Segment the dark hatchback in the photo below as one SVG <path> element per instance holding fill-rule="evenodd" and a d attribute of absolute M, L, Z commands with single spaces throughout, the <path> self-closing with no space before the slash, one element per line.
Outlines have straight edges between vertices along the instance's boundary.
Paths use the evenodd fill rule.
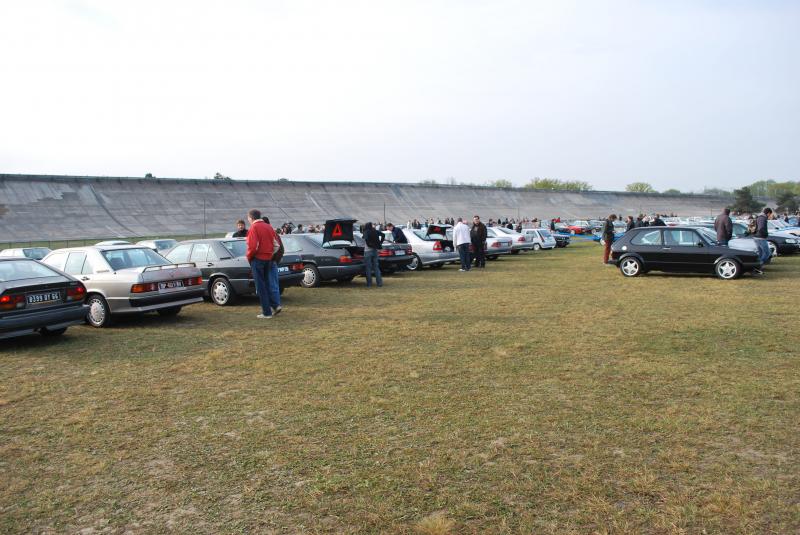
<path fill-rule="evenodd" d="M 37 332 L 45 336 L 57 336 L 63 334 L 69 326 L 83 322 L 89 308 L 85 305 L 86 289 L 82 283 L 70 276 L 51 267 L 32 259 L 22 258 L 0 259 L 0 339 L 25 335 Z"/>
<path fill-rule="evenodd" d="M 206 293 L 215 304 L 222 306 L 233 304 L 239 296 L 255 294 L 255 286 L 250 266 L 246 258 L 246 241 L 242 238 L 218 238 L 183 241 L 163 255 L 173 263 L 193 262 L 201 271 Z M 287 287 L 300 285 L 303 275 L 303 266 L 298 255 L 286 252 L 278 265 L 280 293 Z"/>
<path fill-rule="evenodd" d="M 611 262 L 619 267 L 622 274 L 627 277 L 633 277 L 651 271 L 694 273 L 714 273 L 720 278 L 728 280 L 738 278 L 743 272 L 750 272 L 762 268 L 762 262 L 754 251 L 739 250 L 719 245 L 703 236 L 696 228 L 686 227 L 643 227 L 630 230 L 621 238 L 612 245 Z"/>

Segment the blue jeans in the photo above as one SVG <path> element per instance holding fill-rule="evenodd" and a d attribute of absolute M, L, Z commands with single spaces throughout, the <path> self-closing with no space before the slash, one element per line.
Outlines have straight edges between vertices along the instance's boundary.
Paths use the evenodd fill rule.
<path fill-rule="evenodd" d="M 364 257 L 365 266 L 366 284 L 367 287 L 371 287 L 373 273 L 374 273 L 377 286 L 382 287 L 382 279 L 378 261 L 378 250 L 374 249 L 365 250 Z"/>
<path fill-rule="evenodd" d="M 461 264 L 461 269 L 466 271 L 470 270 L 471 264 L 470 252 L 469 251 L 470 244 L 464 243 L 457 246 Z"/>
<path fill-rule="evenodd" d="M 272 307 L 276 307 L 280 306 L 280 299 L 278 278 L 277 263 L 267 260 L 253 259 L 251 265 L 257 294 L 259 298 L 262 309 L 262 314 L 268 316 L 272 316 Z"/>

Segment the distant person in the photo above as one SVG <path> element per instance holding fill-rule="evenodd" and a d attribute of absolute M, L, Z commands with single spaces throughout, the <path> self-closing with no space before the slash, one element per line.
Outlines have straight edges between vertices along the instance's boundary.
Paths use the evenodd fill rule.
<path fill-rule="evenodd" d="M 304 229 L 302 224 L 298 224 L 296 228 L 291 232 L 294 234 L 301 234 L 306 232 Z"/>
<path fill-rule="evenodd" d="M 554 218 L 550 220 L 550 228 L 551 232 L 555 232 L 556 229 L 555 220 Z"/>
<path fill-rule="evenodd" d="M 382 247 L 383 235 L 376 230 L 371 222 L 367 222 L 363 227 L 363 238 L 365 242 L 364 258 L 366 282 L 366 287 L 371 289 L 372 283 L 372 276 L 374 274 L 377 287 L 382 287 L 383 284 L 378 259 L 379 253 Z"/>
<path fill-rule="evenodd" d="M 726 208 L 715 218 L 714 226 L 717 237 L 717 242 L 721 245 L 727 246 L 733 234 L 733 228 L 732 221 L 730 217 L 730 208 Z"/>
<path fill-rule="evenodd" d="M 453 231 L 453 239 L 460 258 L 461 266 L 459 271 L 464 272 L 469 271 L 471 267 L 471 261 L 469 249 L 471 242 L 471 235 L 469 227 L 464 223 L 461 217 L 459 217 Z"/>
<path fill-rule="evenodd" d="M 481 221 L 479 216 L 475 215 L 473 218 L 473 224 L 470 230 L 470 237 L 475 258 L 475 267 L 480 268 L 485 268 L 485 253 L 487 233 L 486 226 Z"/>
<path fill-rule="evenodd" d="M 652 221 L 651 220 L 650 226 L 666 226 L 665 222 L 662 220 L 659 214 L 656 214 Z"/>
<path fill-rule="evenodd" d="M 639 214 L 636 219 L 635 226 L 637 228 L 643 227 L 645 226 L 643 216 L 642 214 Z"/>
<path fill-rule="evenodd" d="M 270 319 L 281 312 L 280 295 L 279 291 L 277 263 L 272 261 L 273 255 L 276 251 L 276 245 L 280 245 L 280 239 L 271 225 L 262 219 L 260 211 L 252 208 L 248 213 L 248 219 L 251 226 L 247 236 L 247 243 L 246 256 L 251 266 L 256 289 L 263 312 L 256 317 L 260 319 Z"/>
<path fill-rule="evenodd" d="M 757 237 L 766 239 L 768 236 L 768 220 L 773 213 L 772 208 L 766 207 L 761 214 L 760 213 L 756 219 L 755 228 L 755 236 Z"/>
<path fill-rule="evenodd" d="M 391 232 L 392 238 L 393 243 L 409 243 L 405 235 L 402 230 L 393 225 L 393 223 L 387 223 L 387 230 Z"/>
<path fill-rule="evenodd" d="M 609 258 L 611 251 L 611 246 L 614 240 L 614 222 L 617 218 L 616 214 L 611 214 L 604 222 L 602 233 L 602 237 L 604 241 L 604 250 L 603 263 L 609 266 Z"/>
<path fill-rule="evenodd" d="M 635 219 L 631 215 L 627 216 L 626 227 L 626 232 L 636 227 L 636 223 Z"/>
<path fill-rule="evenodd" d="M 236 223 L 237 229 L 232 235 L 232 237 L 239 238 L 243 238 L 247 236 L 248 230 L 244 221 L 239 219 Z"/>

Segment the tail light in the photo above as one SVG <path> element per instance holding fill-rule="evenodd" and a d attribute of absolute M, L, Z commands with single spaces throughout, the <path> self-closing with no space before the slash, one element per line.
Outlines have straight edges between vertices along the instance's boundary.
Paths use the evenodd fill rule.
<path fill-rule="evenodd" d="M 290 264 L 290 270 L 293 271 L 301 271 L 304 269 L 304 265 L 301 263 Z"/>
<path fill-rule="evenodd" d="M 158 287 L 157 283 L 144 283 L 140 284 L 136 284 L 132 285 L 131 289 L 131 293 L 144 293 L 148 292 L 157 291 Z"/>
<path fill-rule="evenodd" d="M 352 259 L 351 257 L 346 255 L 343 255 L 339 257 L 339 262 L 342 263 L 352 263 Z"/>
<path fill-rule="evenodd" d="M 441 252 L 443 249 L 442 250 L 442 245 L 440 241 L 435 241 L 433 245 L 433 251 Z"/>
<path fill-rule="evenodd" d="M 185 286 L 189 286 L 202 285 L 202 277 L 194 277 L 192 278 L 184 279 L 184 282 Z"/>
<path fill-rule="evenodd" d="M 413 247 L 408 246 L 410 247 L 406 248 L 406 254 L 411 255 L 413 252 Z"/>
<path fill-rule="evenodd" d="M 495 248 L 500 248 L 502 245 L 502 243 L 498 241 L 496 241 L 492 243 L 490 247 Z"/>
<path fill-rule="evenodd" d="M 25 299 L 24 295 L 2 295 L 0 298 L 0 310 L 12 310 L 26 307 L 25 306 Z"/>
<path fill-rule="evenodd" d="M 517 240 L 519 242 L 524 242 L 526 241 L 524 236 L 520 236 Z"/>
<path fill-rule="evenodd" d="M 378 254 L 378 256 L 385 257 L 392 256 L 393 252 L 392 250 L 385 249 L 381 249 Z"/>
<path fill-rule="evenodd" d="M 83 284 L 79 283 L 77 286 L 73 287 L 67 288 L 66 295 L 66 301 L 72 301 L 83 300 L 86 295 L 86 290 Z"/>

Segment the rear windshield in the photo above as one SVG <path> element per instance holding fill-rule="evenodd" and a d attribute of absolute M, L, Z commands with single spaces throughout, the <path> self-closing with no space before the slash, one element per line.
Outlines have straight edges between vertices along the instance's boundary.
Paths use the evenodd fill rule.
<path fill-rule="evenodd" d="M 27 258 L 31 258 L 36 260 L 40 260 L 50 252 L 50 249 L 46 248 L 40 248 L 29 248 L 23 249 L 23 253 Z"/>
<path fill-rule="evenodd" d="M 537 230 L 541 237 L 546 238 L 552 237 L 549 231 L 547 230 Z"/>
<path fill-rule="evenodd" d="M 243 257 L 246 256 L 246 252 L 247 246 L 245 240 L 232 240 L 230 241 L 225 241 L 221 242 L 224 247 L 228 250 L 233 258 Z"/>
<path fill-rule="evenodd" d="M 433 233 L 426 235 L 426 230 L 415 230 L 413 231 L 415 235 L 422 239 L 431 241 L 436 240 L 447 240 L 446 236 L 437 233 Z"/>
<path fill-rule="evenodd" d="M 175 246 L 178 243 L 174 240 L 157 240 L 153 242 L 155 246 L 158 251 L 169 249 Z"/>
<path fill-rule="evenodd" d="M 60 276 L 59 274 L 48 267 L 37 262 L 28 260 L 20 260 L 16 261 L 8 261 L 0 262 L 0 282 L 14 281 L 47 277 L 56 277 Z"/>
<path fill-rule="evenodd" d="M 105 258 L 111 268 L 116 271 L 126 269 L 162 265 L 167 265 L 171 263 L 159 254 L 148 248 L 138 248 L 134 249 L 126 249 L 107 251 L 102 252 L 103 257 Z"/>
<path fill-rule="evenodd" d="M 300 239 L 287 235 L 282 235 L 281 240 L 283 244 L 285 253 L 296 253 L 302 251 L 302 244 L 300 243 Z"/>

